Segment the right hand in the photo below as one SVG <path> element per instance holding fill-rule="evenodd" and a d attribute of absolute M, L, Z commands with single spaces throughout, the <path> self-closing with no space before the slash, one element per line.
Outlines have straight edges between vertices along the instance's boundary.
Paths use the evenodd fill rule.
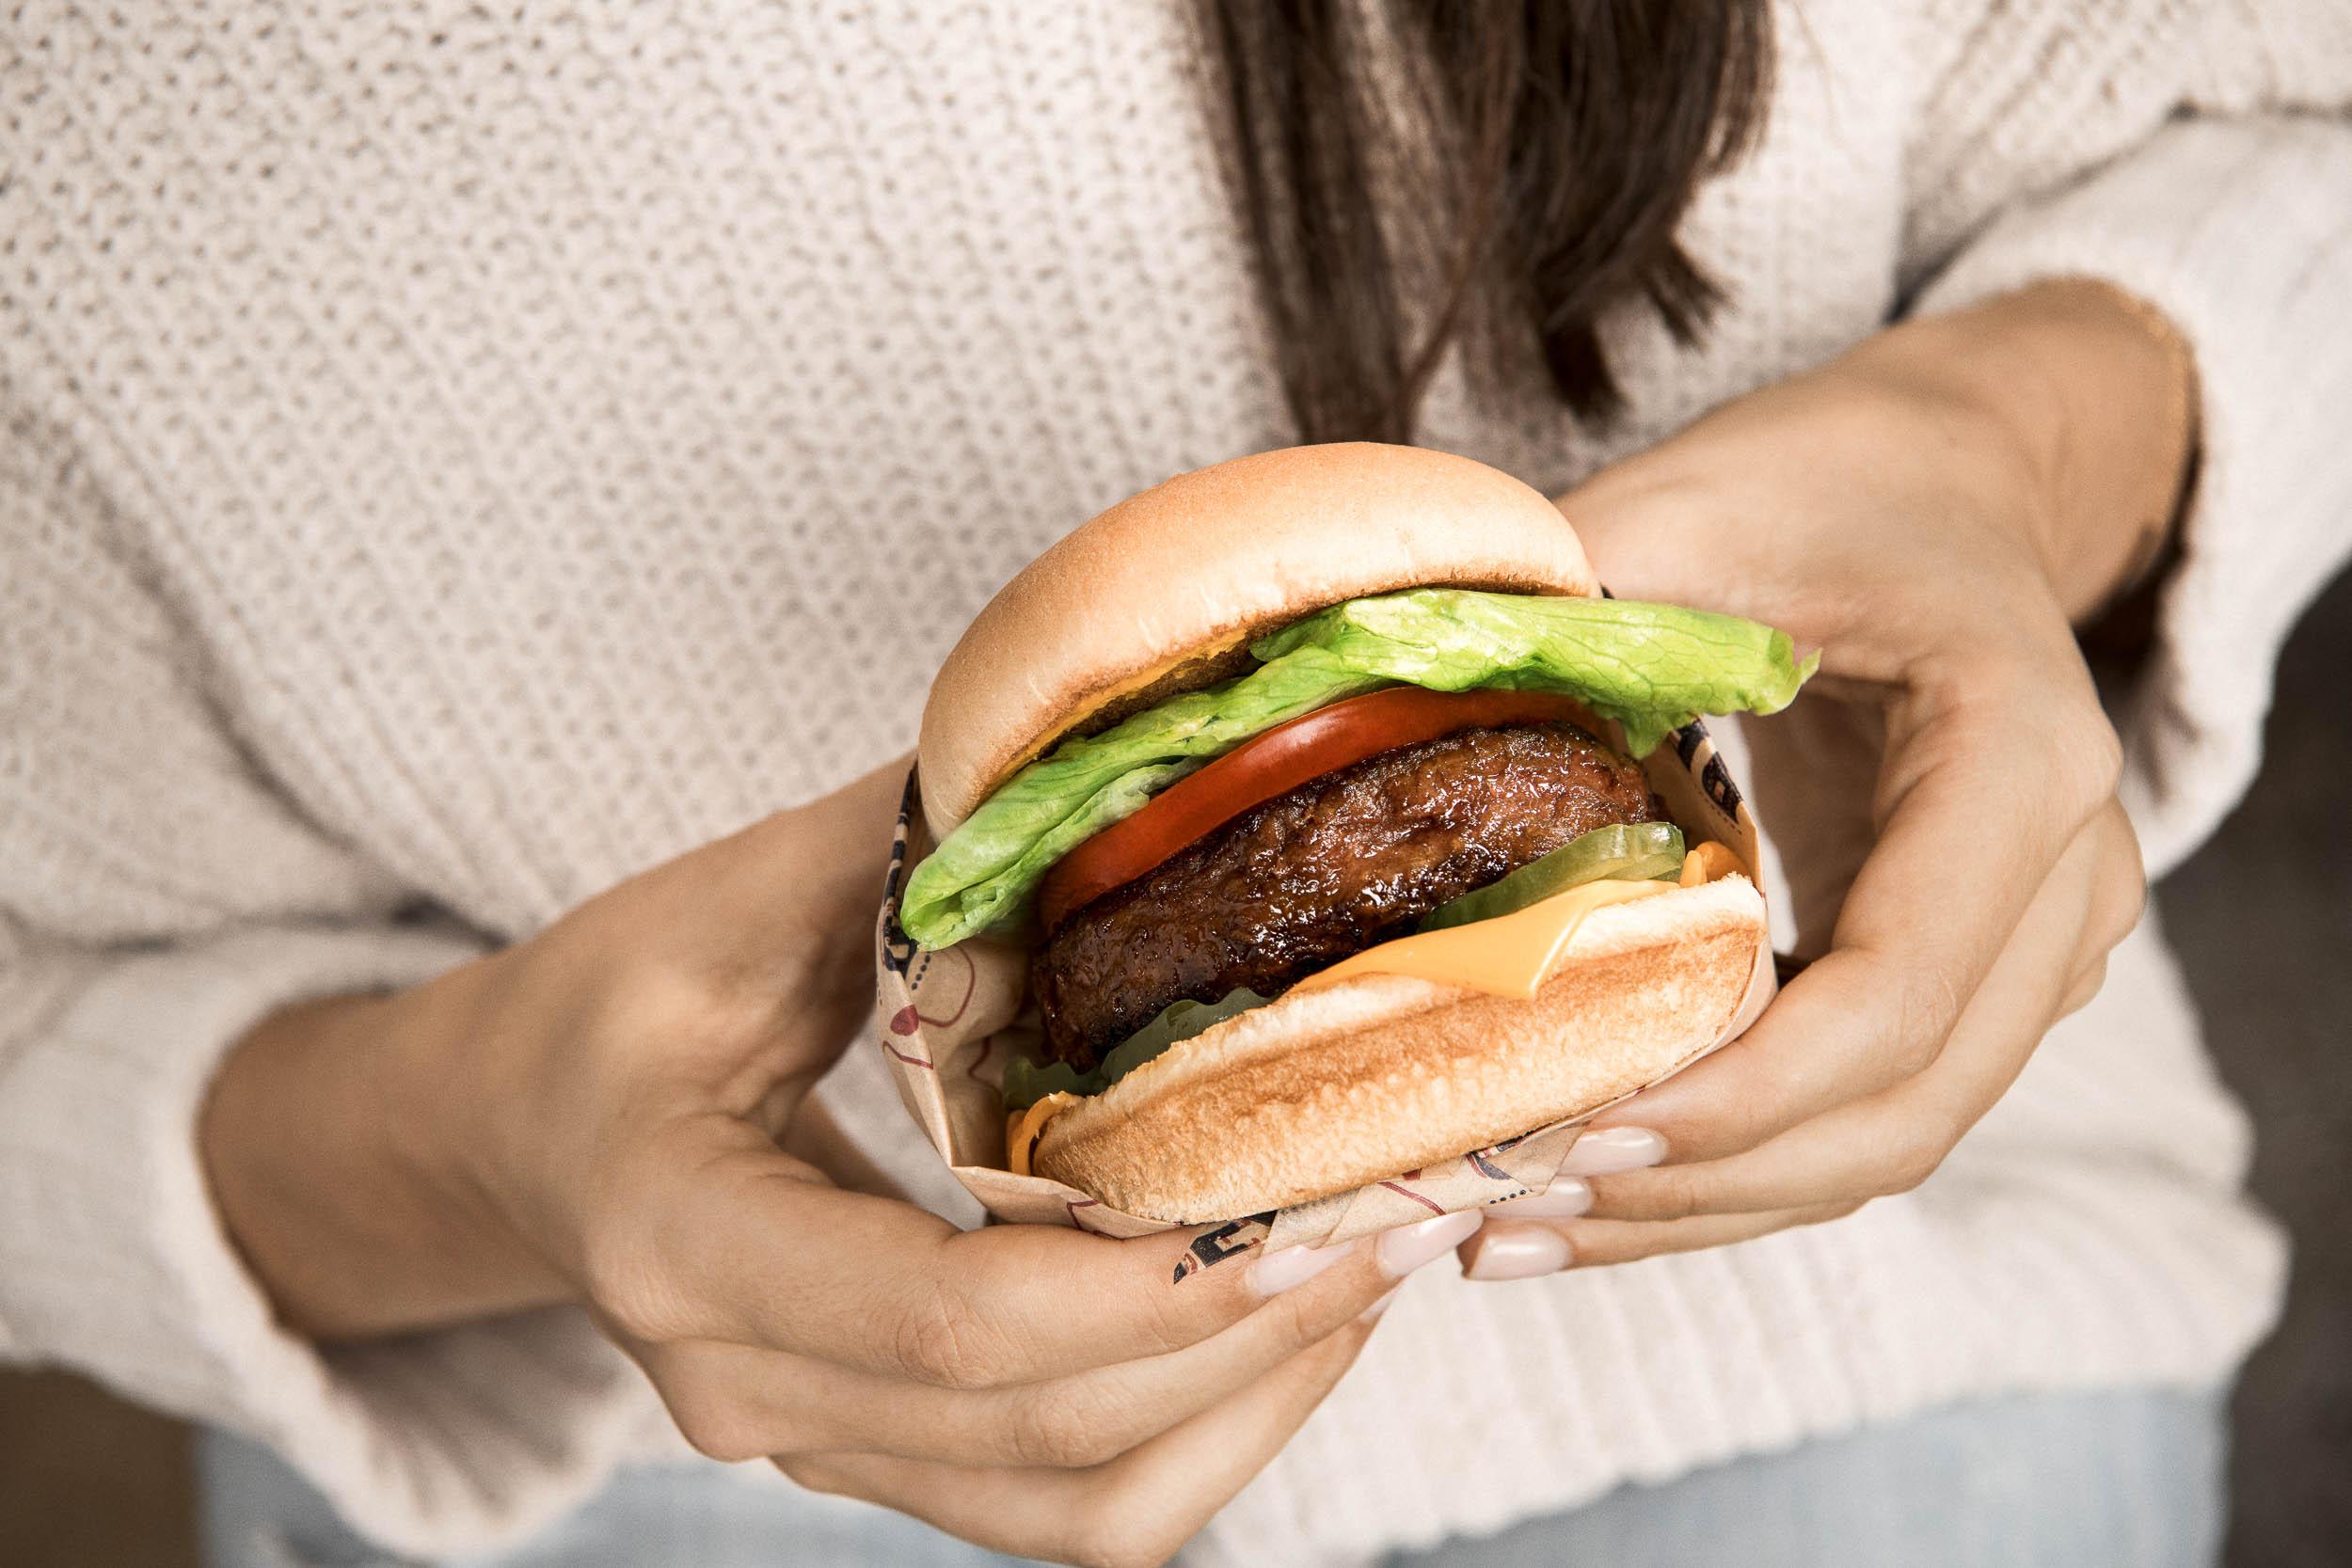
<path fill-rule="evenodd" d="M 1003 1552 L 1084 1562 L 1162 1561 L 1275 1454 L 1350 1365 L 1397 1279 L 1462 1241 L 1477 1216 L 1452 1216 L 1327 1254 L 1296 1252 L 1178 1275 L 1189 1231 L 1122 1242 L 1055 1227 L 999 1226 L 969 1232 L 888 1195 L 803 1098 L 870 1014 L 870 933 L 902 766 L 618 884 L 530 940 L 398 996 L 347 998 L 289 1009 L 256 1029 L 224 1065 L 203 1117 L 200 1142 L 226 1226 L 289 1323 L 329 1338 L 399 1332 L 563 1300 L 582 1304 L 646 1372 L 692 1445 L 723 1461 L 769 1457 L 805 1486 L 869 1498 Z"/>

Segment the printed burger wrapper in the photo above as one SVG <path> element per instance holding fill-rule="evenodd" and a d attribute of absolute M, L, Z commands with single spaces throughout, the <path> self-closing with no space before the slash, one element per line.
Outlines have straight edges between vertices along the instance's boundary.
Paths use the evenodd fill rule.
<path fill-rule="evenodd" d="M 929 850 L 915 774 L 911 772 L 898 819 L 885 895 L 877 925 L 879 1040 L 905 1104 L 963 1186 L 999 1221 L 1060 1224 L 1125 1239 L 1186 1224 L 1126 1213 L 1051 1179 L 1012 1174 L 1006 1164 L 1007 1117 L 997 1086 L 1004 1064 L 1017 1052 L 1041 1055 L 1035 1010 L 1027 1005 L 1026 950 L 979 936 L 937 952 L 915 947 L 898 924 L 899 895 L 908 871 Z M 1262 1245 L 1265 1250 L 1343 1242 L 1404 1224 L 1543 1191 L 1550 1184 L 1595 1107 L 1584 1115 L 1536 1128 L 1500 1144 L 1338 1195 L 1213 1226 L 1196 1240 L 1180 1274 Z M 1759 863 L 1756 823 L 1702 722 L 1695 721 L 1669 736 L 1642 764 L 1652 786 L 1691 843 L 1715 839 L 1736 851 L 1753 878 Z M 1740 1004 L 1720 1035 L 1653 1084 L 1737 1037 L 1760 1014 L 1776 990 L 1770 941 L 1759 942 L 1756 962 Z M 1623 731 L 1612 723 L 1612 743 L 1624 749 Z M 1564 964 L 1576 962 L 1573 941 Z"/>

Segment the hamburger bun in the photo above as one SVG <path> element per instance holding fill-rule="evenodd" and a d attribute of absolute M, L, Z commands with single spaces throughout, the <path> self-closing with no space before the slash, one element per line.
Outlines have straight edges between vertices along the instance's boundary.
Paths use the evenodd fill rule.
<path fill-rule="evenodd" d="M 1470 459 L 1415 448 L 1353 443 L 1288 449 L 1237 459 L 1178 476 L 1110 508 L 1052 546 L 991 600 L 949 654 L 932 686 L 920 726 L 918 756 L 926 825 L 938 842 L 1010 775 L 1067 735 L 1102 727 L 1168 694 L 1216 679 L 1250 640 L 1347 598 L 1412 587 L 1442 586 L 1590 596 L 1599 589 L 1573 531 L 1548 499 L 1518 480 Z"/>
<path fill-rule="evenodd" d="M 1011 1162 L 1140 1217 L 1195 1223 L 1230 1219 L 1349 1191 L 1583 1114 L 1655 1081 L 1723 1037 L 1767 957 L 1764 898 L 1744 875 L 1592 909 L 1532 1001 L 1447 982 L 1373 973 L 1308 982 L 1173 1047 L 1094 1097 L 1049 1101 L 1025 1120 L 1037 1141 Z M 1093 732 L 1168 697 L 1239 672 L 1249 641 L 1350 597 L 1430 585 L 1588 597 L 1600 591 L 1572 527 L 1541 493 L 1478 462 L 1420 449 L 1349 443 L 1267 452 L 1182 475 L 1114 507 L 1069 534 L 1009 583 L 968 628 L 936 678 L 922 720 L 917 772 L 924 824 L 936 844 L 1011 775 L 1065 736 Z M 1669 749 L 1642 761 L 1652 786 L 1695 843 L 1727 829 Z M 1622 732 L 1596 723 L 1595 733 L 1622 749 Z"/>
<path fill-rule="evenodd" d="M 1765 942 L 1764 900 L 1746 877 L 1736 876 L 1593 911 L 1578 930 L 1565 960 L 1531 1002 L 1403 976 L 1371 975 L 1295 990 L 1185 1041 L 1048 1121 L 1029 1161 L 1032 1169 L 1142 1217 L 1201 1223 L 1257 1213 L 1391 1178 L 1597 1108 L 1656 1081 L 1716 1041 L 1744 997 Z"/>

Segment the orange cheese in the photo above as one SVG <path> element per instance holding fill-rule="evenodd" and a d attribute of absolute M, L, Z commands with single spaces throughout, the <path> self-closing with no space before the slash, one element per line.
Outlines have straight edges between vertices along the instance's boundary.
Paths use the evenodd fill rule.
<path fill-rule="evenodd" d="M 1533 1000 L 1586 916 L 1595 909 L 1672 892 L 1676 885 L 1665 881 L 1603 880 L 1584 884 L 1505 915 L 1394 940 L 1370 948 L 1299 982 L 1293 990 L 1303 990 L 1370 974 L 1398 974 L 1469 987 L 1499 995 Z"/>
<path fill-rule="evenodd" d="M 1294 990 L 1303 990 L 1367 974 L 1401 974 L 1468 987 L 1498 995 L 1532 1000 L 1555 968 L 1586 916 L 1598 908 L 1703 884 L 1746 868 L 1736 851 L 1709 840 L 1690 849 L 1677 880 L 1603 880 L 1584 884 L 1506 915 L 1395 940 L 1369 949 L 1300 982 Z"/>
<path fill-rule="evenodd" d="M 1718 841 L 1703 841 L 1692 848 L 1686 856 L 1677 885 L 1688 888 L 1702 885 L 1730 874 L 1747 875 L 1745 863 L 1735 850 Z"/>
<path fill-rule="evenodd" d="M 1061 1110 L 1081 1103 L 1081 1096 L 1058 1091 L 1047 1095 L 1025 1111 L 1011 1113 L 1009 1117 L 1007 1140 L 1008 1168 L 1013 1175 L 1031 1175 L 1030 1155 L 1047 1122 Z"/>

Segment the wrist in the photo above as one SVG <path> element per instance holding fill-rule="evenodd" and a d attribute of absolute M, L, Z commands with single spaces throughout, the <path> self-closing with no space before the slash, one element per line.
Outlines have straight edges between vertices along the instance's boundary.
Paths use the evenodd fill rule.
<path fill-rule="evenodd" d="M 349 1338 L 438 1326 L 563 1299 L 563 1283 L 509 1236 L 479 1198 L 453 1147 L 466 1141 L 438 1057 L 459 973 L 394 995 L 339 997 L 289 1007 L 264 1021 L 233 1048 L 215 1078 L 198 1124 L 199 1152 L 224 1228 L 287 1326 L 316 1338 Z"/>
<path fill-rule="evenodd" d="M 2014 466 L 2023 503 L 2018 517 L 2062 608 L 2078 626 L 2138 584 L 2162 554 L 2183 502 L 2196 446 L 2196 384 L 2188 345 L 2157 310 L 2113 285 L 2085 277 L 2042 282 L 1954 314 L 1918 319 L 1884 334 L 1876 345 L 1923 381 L 1978 410 Z"/>

